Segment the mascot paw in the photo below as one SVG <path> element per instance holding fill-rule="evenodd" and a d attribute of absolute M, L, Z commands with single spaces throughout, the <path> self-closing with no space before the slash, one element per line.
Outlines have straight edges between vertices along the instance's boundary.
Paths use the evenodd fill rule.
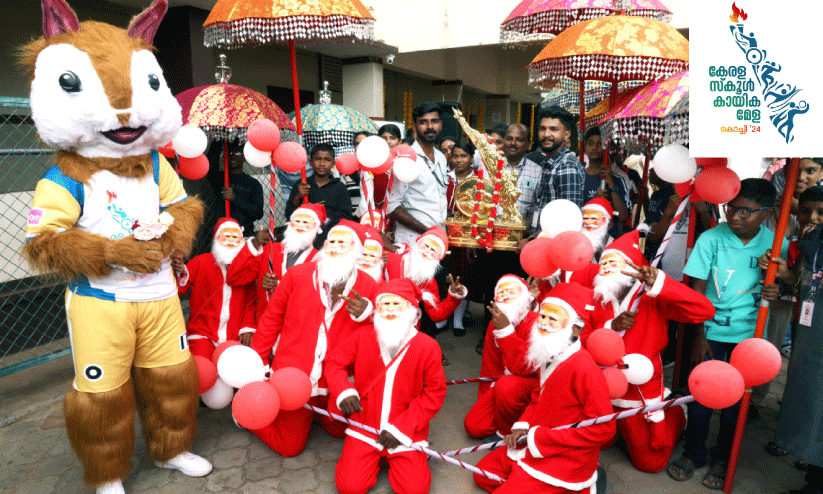
<path fill-rule="evenodd" d="M 106 247 L 105 254 L 105 260 L 107 264 L 123 266 L 133 271 L 140 273 L 153 273 L 160 269 L 164 257 L 162 245 L 159 241 L 154 240 L 142 241 L 136 240 L 134 236 L 130 236 L 111 241 Z"/>
<path fill-rule="evenodd" d="M 176 469 L 185 475 L 192 477 L 201 477 L 206 475 L 211 472 L 212 466 L 210 462 L 204 458 L 189 452 L 184 452 L 165 462 L 160 462 L 156 461 L 155 465 L 162 468 Z"/>
<path fill-rule="evenodd" d="M 96 494 L 126 494 L 121 480 L 118 479 L 101 485 L 96 488 Z"/>

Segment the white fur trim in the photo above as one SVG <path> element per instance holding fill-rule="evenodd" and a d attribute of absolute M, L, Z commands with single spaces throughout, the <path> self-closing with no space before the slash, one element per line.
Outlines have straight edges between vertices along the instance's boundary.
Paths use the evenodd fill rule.
<path fill-rule="evenodd" d="M 572 483 L 566 482 L 551 476 L 532 467 L 527 464 L 522 460 L 518 460 L 517 463 L 524 471 L 534 478 L 550 485 L 567 489 L 571 491 L 580 491 L 596 483 L 597 477 L 597 470 L 596 468 L 591 478 L 582 482 Z"/>
<path fill-rule="evenodd" d="M 315 222 L 319 225 L 321 225 L 321 221 L 317 215 L 312 209 L 300 206 L 301 207 L 296 208 L 290 216 L 288 221 L 291 221 L 292 217 L 296 214 L 305 214 L 310 216 L 314 218 Z"/>
<path fill-rule="evenodd" d="M 189 277 L 189 273 L 185 264 L 182 271 L 178 273 L 178 285 L 182 287 L 183 286 L 184 286 L 188 283 Z"/>
<path fill-rule="evenodd" d="M 501 284 L 507 281 L 513 281 L 521 285 L 524 289 L 524 291 L 528 292 L 528 287 L 520 277 L 513 275 L 503 275 L 497 282 L 494 289 L 495 293 L 498 290 Z"/>
<path fill-rule="evenodd" d="M 262 245 L 260 249 L 255 248 L 252 242 L 252 241 L 251 237 L 246 243 L 249 250 L 253 256 L 258 256 L 263 253 Z"/>
<path fill-rule="evenodd" d="M 601 260 L 605 257 L 610 254 L 617 254 L 621 256 L 622 258 L 628 262 L 633 262 L 625 253 L 617 249 L 611 248 L 613 249 L 606 249 L 601 252 Z"/>
<path fill-rule="evenodd" d="M 548 303 L 560 306 L 568 312 L 571 324 L 575 324 L 580 317 L 574 309 L 565 301 L 559 298 L 549 296 L 545 298 L 540 302 L 541 307 L 544 303 Z"/>
<path fill-rule="evenodd" d="M 355 388 L 348 388 L 341 392 L 336 400 L 336 404 L 339 408 L 342 401 L 349 397 L 354 396 L 360 398 L 359 394 Z"/>
<path fill-rule="evenodd" d="M 387 423 L 384 428 L 384 430 L 392 434 L 394 437 L 400 441 L 402 445 L 407 446 L 412 443 L 412 440 L 407 436 L 401 432 L 391 423 Z"/>
<path fill-rule="evenodd" d="M 536 431 L 539 426 L 533 426 L 529 431 L 527 435 L 527 446 L 529 451 L 533 457 L 538 458 L 543 458 L 543 456 L 538 449 L 534 438 Z"/>
<path fill-rule="evenodd" d="M 417 239 L 418 242 L 423 239 L 426 238 L 430 238 L 434 240 L 444 252 L 444 256 L 447 248 L 446 246 L 440 237 L 431 233 L 427 233 L 422 235 Z"/>
<path fill-rule="evenodd" d="M 428 291 L 423 291 L 421 297 L 423 301 L 428 303 L 432 305 L 434 305 L 437 303 L 437 299 L 434 294 Z"/>
<path fill-rule="evenodd" d="M 451 286 L 449 287 L 448 294 L 457 299 L 463 299 L 467 296 L 468 292 L 466 287 L 462 285 L 461 286 L 462 288 L 460 293 L 453 292 L 451 289 Z"/>
<path fill-rule="evenodd" d="M 256 332 L 256 328 L 250 327 L 245 327 L 239 330 L 239 334 L 249 333 L 253 333 L 252 334 Z"/>
<path fill-rule="evenodd" d="M 224 222 L 220 225 L 214 233 L 214 238 L 222 231 L 227 228 L 232 227 L 239 229 L 243 232 L 243 228 L 236 220 L 232 219 Z"/>
<path fill-rule="evenodd" d="M 612 329 L 612 323 L 613 319 L 611 319 L 605 322 L 607 323 L 604 324 L 604 328 L 607 328 Z"/>
<path fill-rule="evenodd" d="M 510 324 L 503 328 L 493 330 L 493 334 L 495 338 L 504 338 L 514 333 L 515 330 L 512 324 Z"/>
<path fill-rule="evenodd" d="M 662 270 L 658 270 L 657 273 L 658 273 L 654 283 L 652 286 L 646 285 L 646 293 L 651 297 L 655 297 L 661 293 L 664 284 L 666 276 Z"/>
<path fill-rule="evenodd" d="M 352 314 L 350 314 L 352 320 L 356 322 L 361 322 L 368 318 L 372 314 L 373 310 L 373 306 L 370 300 L 366 299 L 367 304 L 366 308 L 360 317 L 356 317 Z"/>
<path fill-rule="evenodd" d="M 345 231 L 349 233 L 353 236 L 355 241 L 360 247 L 362 250 L 363 243 L 355 230 L 347 226 L 338 224 L 330 229 L 329 234 L 330 235 L 332 231 L 339 230 Z"/>
<path fill-rule="evenodd" d="M 587 210 L 595 210 L 600 212 L 606 215 L 611 219 L 614 214 L 614 210 L 610 211 L 598 204 L 594 203 L 587 203 L 581 208 L 581 212 Z"/>
<path fill-rule="evenodd" d="M 529 430 L 529 423 L 520 421 L 517 421 L 519 422 L 514 423 L 511 428 L 512 431 L 519 429 L 525 430 Z"/>

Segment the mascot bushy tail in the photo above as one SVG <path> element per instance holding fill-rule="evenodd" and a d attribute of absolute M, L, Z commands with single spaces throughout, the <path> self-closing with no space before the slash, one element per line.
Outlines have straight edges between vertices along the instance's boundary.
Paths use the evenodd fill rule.
<path fill-rule="evenodd" d="M 188 198 L 175 172 L 156 149 L 174 138 L 181 125 L 181 109 L 169 89 L 150 46 L 168 6 L 166 0 L 158 0 L 132 20 L 127 30 L 94 21 L 81 22 L 64 0 L 41 0 L 44 36 L 21 48 L 22 61 L 31 71 L 31 109 L 41 139 L 56 151 L 54 165 L 37 184 L 27 226 L 27 244 L 22 251 L 31 265 L 42 272 L 59 275 L 68 281 L 66 303 L 75 369 L 73 388 L 66 396 L 64 409 L 70 442 L 84 465 L 86 482 L 104 493 L 124 493 L 122 479 L 128 474 L 134 443 L 134 409 L 140 413 L 148 450 L 158 466 L 177 469 L 190 476 L 202 476 L 212 471 L 210 462 L 189 452 L 195 431 L 198 390 L 197 370 L 186 343 L 185 324 L 169 260 L 171 252 L 188 255 L 203 214 L 203 204 L 195 198 Z M 142 231 L 139 241 L 133 232 Z"/>

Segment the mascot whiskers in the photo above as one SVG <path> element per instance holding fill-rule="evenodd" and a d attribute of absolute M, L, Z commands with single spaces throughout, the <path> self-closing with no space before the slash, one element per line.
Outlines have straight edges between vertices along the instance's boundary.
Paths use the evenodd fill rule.
<path fill-rule="evenodd" d="M 22 251 L 31 265 L 42 272 L 57 274 L 68 281 L 66 304 L 75 370 L 73 386 L 64 399 L 64 409 L 69 440 L 85 468 L 85 481 L 102 493 L 124 493 L 122 480 L 128 473 L 134 445 L 135 406 L 139 412 L 149 453 L 158 466 L 177 469 L 189 476 L 202 476 L 212 471 L 210 462 L 189 452 L 196 427 L 198 388 L 197 369 L 186 344 L 184 319 L 168 257 L 174 252 L 187 256 L 204 212 L 202 204 L 197 198 L 188 198 L 175 172 L 156 149 L 173 138 L 181 126 L 181 110 L 168 87 L 150 46 L 168 6 L 166 0 L 158 0 L 132 20 L 127 30 L 97 22 L 81 22 L 64 0 L 41 0 L 44 36 L 21 48 L 22 62 L 31 70 L 31 111 L 41 139 L 56 151 L 54 165 L 37 184 L 27 226 L 27 244 Z"/>

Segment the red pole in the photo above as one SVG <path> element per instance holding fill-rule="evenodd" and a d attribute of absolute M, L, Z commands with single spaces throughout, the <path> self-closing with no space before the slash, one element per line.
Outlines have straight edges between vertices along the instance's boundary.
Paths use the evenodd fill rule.
<path fill-rule="evenodd" d="M 584 124 L 586 110 L 585 105 L 585 79 L 581 79 L 579 82 L 579 122 L 580 132 L 578 140 L 579 152 L 579 159 L 582 164 L 584 161 L 585 147 L 585 143 L 580 140 L 583 139 L 585 128 L 585 122 Z"/>
<path fill-rule="evenodd" d="M 225 140 L 223 145 L 224 163 L 224 187 L 229 187 L 229 167 L 228 144 L 228 140 Z M 225 216 L 230 218 L 230 202 L 227 200 L 225 200 Z"/>
<path fill-rule="evenodd" d="M 633 224 L 633 228 L 637 228 L 640 221 L 640 217 L 643 204 L 647 197 L 647 189 L 650 160 L 650 144 L 647 144 L 646 154 L 644 162 L 644 167 L 640 190 L 638 195 L 637 204 L 638 208 L 636 212 Z"/>
<path fill-rule="evenodd" d="M 295 41 L 293 40 L 289 40 L 290 61 L 291 61 L 294 104 L 295 108 L 295 117 L 296 129 L 298 137 L 298 141 L 301 145 L 303 144 L 302 139 L 303 132 L 302 128 L 300 99 L 299 92 L 299 84 L 297 71 Z M 304 167 L 301 171 L 301 179 L 303 183 L 306 183 L 306 172 Z M 309 201 L 308 195 L 303 197 L 303 203 L 306 205 Z"/>
<path fill-rule="evenodd" d="M 788 166 L 788 170 L 786 174 L 786 181 L 780 213 L 775 231 L 773 244 L 771 250 L 773 258 L 779 256 L 784 238 L 786 227 L 788 221 L 799 168 L 800 158 L 792 158 Z M 727 469 L 723 491 L 727 494 L 731 494 L 736 469 L 751 397 L 751 389 L 747 389 L 742 399 L 737 421 L 733 443 Z M 761 298 L 754 337 L 759 338 L 763 337 L 767 320 L 769 308 L 769 302 Z M 778 266 L 773 260 L 769 264 L 763 285 L 774 283 Z"/>

